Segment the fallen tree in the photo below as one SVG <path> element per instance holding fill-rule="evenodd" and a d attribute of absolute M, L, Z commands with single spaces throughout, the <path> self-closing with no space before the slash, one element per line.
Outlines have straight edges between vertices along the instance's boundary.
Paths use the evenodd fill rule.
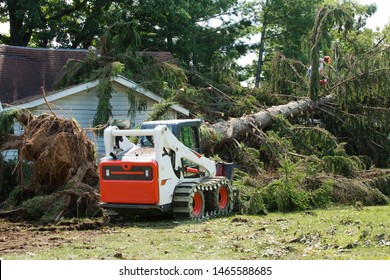
<path fill-rule="evenodd" d="M 3 204 L 4 208 L 10 207 L 21 204 L 22 213 L 35 219 L 45 216 L 45 220 L 56 220 L 65 215 L 73 216 L 77 215 L 82 216 L 87 212 L 99 212 L 98 172 L 94 145 L 81 128 L 73 119 L 68 119 L 54 115 L 44 115 L 34 116 L 29 111 L 18 111 L 15 115 L 15 120 L 23 126 L 23 135 L 3 134 L 0 138 L 0 151 L 12 149 L 18 150 L 18 160 L 16 168 L 18 172 L 18 186 Z M 26 180 L 23 175 L 23 168 L 27 165 L 31 175 Z"/>
<path fill-rule="evenodd" d="M 207 125 L 207 129 L 210 136 L 202 142 L 203 148 L 206 152 L 212 150 L 216 141 L 209 140 L 211 139 L 219 139 L 219 144 L 235 139 L 252 131 L 254 127 L 261 130 L 271 125 L 272 121 L 275 116 L 282 116 L 286 118 L 299 116 L 316 109 L 327 103 L 334 101 L 334 95 L 329 95 L 317 101 L 314 101 L 308 98 L 297 101 L 293 101 L 283 105 L 273 106 L 265 110 L 263 110 L 253 114 L 243 116 L 239 118 L 231 118 L 227 120 L 222 120 L 211 125 Z"/>
<path fill-rule="evenodd" d="M 33 116 L 28 112 L 18 112 L 14 118 L 24 127 L 24 134 L 20 136 L 9 134 L 2 134 L 0 138 L 0 150 L 15 149 L 19 150 L 19 170 L 22 164 L 29 164 L 32 171 L 32 176 L 29 181 L 22 181 L 20 185 L 4 204 L 2 208 L 6 210 L 0 216 L 12 216 L 19 215 L 43 221 L 55 221 L 63 217 L 86 216 L 92 217 L 99 213 L 98 171 L 93 144 L 75 121 L 52 115 Z M 266 183 L 261 184 L 261 165 L 258 155 L 253 156 L 249 154 L 257 149 L 248 146 L 239 151 L 242 157 L 251 160 L 255 167 L 252 173 L 245 178 L 238 176 L 240 181 L 245 181 L 251 176 L 260 182 L 246 183 L 242 197 L 244 200 L 243 211 L 253 214 L 265 213 L 264 199 L 272 207 L 268 210 L 278 209 L 282 211 L 297 210 L 313 207 L 321 207 L 321 203 L 327 204 L 331 200 L 345 203 L 361 201 L 366 205 L 386 203 L 386 197 L 377 190 L 381 188 L 378 183 L 374 184 L 353 183 L 353 178 L 343 180 L 338 177 L 331 183 L 320 178 L 332 179 L 332 174 L 347 176 L 364 171 L 364 165 L 358 157 L 350 160 L 334 138 L 320 129 L 306 129 L 298 128 L 286 128 L 291 133 L 295 133 L 300 137 L 306 137 L 302 131 L 324 135 L 327 141 L 325 145 L 337 151 L 334 155 L 318 158 L 296 153 L 296 150 L 287 151 L 289 144 L 283 147 L 287 142 L 276 141 L 277 149 L 288 152 L 285 154 L 305 159 L 301 162 L 281 163 L 287 166 L 295 163 L 297 170 L 288 174 L 276 176 Z M 333 101 L 334 97 L 329 95 L 317 101 L 307 99 L 290 102 L 284 105 L 274 106 L 256 113 L 207 125 L 207 132 L 212 136 L 201 140 L 205 149 L 215 149 L 215 142 L 206 139 L 219 138 L 218 144 L 233 142 L 253 136 L 260 138 L 266 134 L 262 131 L 275 122 L 280 122 L 280 117 L 288 118 L 303 115 Z M 330 175 L 311 176 L 305 167 L 310 166 L 315 170 L 328 172 Z M 290 202 L 281 206 L 275 206 L 283 195 Z M 353 191 L 354 186 L 358 186 L 362 191 Z M 309 175 L 303 181 L 302 173 Z M 301 201 L 294 202 L 294 195 Z M 323 145 L 319 141 L 311 145 Z M 382 182 L 388 185 L 387 177 Z M 10 199 L 19 199 L 18 204 Z M 349 182 L 348 186 L 344 188 L 345 182 Z M 333 192 L 329 189 L 333 184 Z M 312 190 L 309 186 L 316 186 Z M 344 195 L 348 191 L 351 195 Z M 367 197 L 374 197 L 370 201 Z M 295 185 L 289 183 L 295 181 Z"/>

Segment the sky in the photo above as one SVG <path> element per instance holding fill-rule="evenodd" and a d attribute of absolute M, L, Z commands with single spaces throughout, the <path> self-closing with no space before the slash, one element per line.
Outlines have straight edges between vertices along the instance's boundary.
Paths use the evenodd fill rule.
<path fill-rule="evenodd" d="M 388 0 L 358 0 L 359 3 L 364 4 L 369 4 L 376 3 L 377 7 L 377 11 L 376 12 L 372 17 L 367 20 L 367 27 L 373 29 L 377 27 L 383 28 L 381 27 L 385 26 L 388 22 L 389 24 L 390 15 L 389 10 L 390 12 L 390 1 Z"/>
<path fill-rule="evenodd" d="M 377 28 L 383 28 L 390 20 L 390 13 L 388 12 L 390 9 L 390 0 L 357 0 L 358 3 L 366 5 L 369 4 L 376 3 L 377 9 L 374 15 L 370 17 L 367 21 L 366 27 L 370 28 L 374 30 Z M 253 60 L 258 58 L 256 53 L 250 53 L 244 56 L 243 56 L 236 61 L 240 65 L 246 65 L 252 63 Z M 260 36 L 253 36 L 251 42 L 254 40 L 259 40 Z"/>
<path fill-rule="evenodd" d="M 390 17 L 389 9 L 390 11 L 390 1 L 388 0 L 356 0 L 360 3 L 363 4 L 367 4 L 376 3 L 377 5 L 377 11 L 367 22 L 367 27 L 374 29 L 377 27 L 381 28 L 389 22 Z M 9 28 L 8 23 L 0 23 L 0 34 L 9 33 Z"/>

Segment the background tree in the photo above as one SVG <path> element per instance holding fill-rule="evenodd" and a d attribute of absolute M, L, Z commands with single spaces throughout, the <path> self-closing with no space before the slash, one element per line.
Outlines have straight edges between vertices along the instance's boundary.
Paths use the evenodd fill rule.
<path fill-rule="evenodd" d="M 132 3 L 134 1 L 122 0 L 113 1 L 97 0 L 93 1 L 85 0 L 64 1 L 58 0 L 39 0 L 35 1 L 23 0 L 9 0 L 0 2 L 0 19 L 3 23 L 9 21 L 10 29 L 10 36 L 0 38 L 3 43 L 16 46 L 28 46 L 50 47 L 56 41 L 57 46 L 74 48 L 79 47 L 88 48 L 98 36 L 102 35 L 105 26 L 111 19 L 111 15 L 117 15 L 117 9 L 123 5 Z"/>
<path fill-rule="evenodd" d="M 389 59 L 390 52 L 387 40 L 390 34 L 388 25 L 380 32 L 374 32 L 361 26 L 358 19 L 351 31 L 345 34 L 338 34 L 338 40 L 333 42 L 332 49 L 336 60 L 332 68 L 328 68 L 328 74 L 331 79 L 330 91 L 337 97 L 337 106 L 333 107 L 332 114 L 327 114 L 327 129 L 336 136 L 346 141 L 346 147 L 349 153 L 367 156 L 372 159 L 374 164 L 381 167 L 387 167 L 390 162 L 390 100 L 388 91 L 389 85 L 390 68 Z"/>
<path fill-rule="evenodd" d="M 238 11 L 237 0 L 200 1 L 190 0 L 168 0 L 160 1 L 150 0 L 148 1 L 142 1 L 135 7 L 134 18 L 141 22 L 138 29 L 141 37 L 141 49 L 160 50 L 165 50 L 174 53 L 187 67 L 191 67 L 202 73 L 210 72 L 213 57 L 216 52 L 222 52 L 233 59 L 237 58 L 245 52 L 246 48 L 238 40 L 246 31 L 250 24 L 247 20 L 230 22 L 226 16 L 234 16 Z M 209 22 L 218 20 L 222 23 L 218 25 L 209 24 Z"/>
<path fill-rule="evenodd" d="M 303 61 L 305 63 L 307 63 L 307 57 L 303 50 L 305 38 L 307 38 L 314 21 L 314 15 L 318 5 L 324 1 L 322 0 L 303 1 L 305 0 L 295 1 L 269 0 L 253 2 L 256 13 L 256 18 L 259 25 L 259 31 L 261 35 L 258 47 L 258 59 L 256 67 L 256 72 L 255 87 L 259 87 L 261 76 L 263 71 L 264 55 L 267 47 L 267 53 L 271 56 L 274 50 L 278 50 L 288 57 Z M 270 57 L 268 61 L 273 60 Z"/>
<path fill-rule="evenodd" d="M 385 42 L 388 35 L 388 27 L 379 33 L 365 28 L 364 24 L 366 19 L 375 11 L 375 6 L 370 5 L 366 6 L 358 5 L 353 2 L 344 2 L 340 5 L 326 5 L 319 9 L 312 33 L 311 63 L 313 68 L 309 87 L 310 97 L 313 101 L 327 94 L 332 94 L 335 101 L 321 108 L 321 114 L 311 115 L 312 117 L 322 119 L 325 124 L 326 129 L 340 139 L 346 140 L 345 149 L 351 155 L 367 156 L 375 165 L 383 167 L 389 165 L 389 142 L 388 138 L 390 133 L 388 121 L 390 117 L 388 89 L 389 66 L 388 61 L 389 49 Z M 275 66 L 272 70 L 272 77 L 269 81 L 273 84 L 304 84 L 304 68 L 299 68 L 294 61 L 280 52 L 275 58 Z M 321 49 L 333 58 L 331 65 L 325 67 L 325 75 L 328 81 L 328 85 L 321 88 L 319 84 L 318 63 Z M 302 87 L 289 87 L 294 89 L 291 94 L 297 97 L 301 94 L 306 96 Z M 279 87 L 279 92 L 283 93 L 283 87 Z"/>

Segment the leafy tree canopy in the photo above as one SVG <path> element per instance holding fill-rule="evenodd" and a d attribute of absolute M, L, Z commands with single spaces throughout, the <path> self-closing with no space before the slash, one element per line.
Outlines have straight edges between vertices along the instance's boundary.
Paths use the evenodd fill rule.
<path fill-rule="evenodd" d="M 94 44 L 97 37 L 102 35 L 105 25 L 109 22 L 115 20 L 114 16 L 123 5 L 133 1 L 121 0 L 114 1 L 96 0 L 92 1 L 84 0 L 63 1 L 61 0 L 39 0 L 35 1 L 23 0 L 9 0 L 0 2 L 0 22 L 9 22 L 10 28 L 10 37 L 4 36 L 0 38 L 2 42 L 10 45 L 21 46 L 31 46 L 46 47 L 57 46 L 69 48 L 83 47 L 86 48 Z"/>

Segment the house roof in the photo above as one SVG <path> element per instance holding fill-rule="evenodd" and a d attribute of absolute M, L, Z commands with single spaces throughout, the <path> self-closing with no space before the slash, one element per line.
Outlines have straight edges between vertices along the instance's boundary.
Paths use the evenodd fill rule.
<path fill-rule="evenodd" d="M 100 81 L 96 80 L 94 81 L 85 83 L 70 87 L 69 88 L 46 94 L 46 99 L 49 103 L 61 98 L 69 96 L 85 90 L 88 90 L 97 86 Z M 110 79 L 128 88 L 130 88 L 147 97 L 157 102 L 161 102 L 163 100 L 161 97 L 138 84 L 122 76 L 118 75 L 119 76 L 113 77 Z M 17 101 L 12 104 L 19 109 L 26 109 L 38 106 L 43 104 L 46 102 L 40 93 L 32 97 Z M 182 107 L 178 105 L 173 105 L 172 109 L 183 114 L 187 116 L 189 115 L 189 110 Z"/>
<path fill-rule="evenodd" d="M 59 77 L 66 62 L 70 59 L 84 60 L 88 54 L 88 50 L 84 49 L 57 49 L 39 48 L 21 47 L 0 45 L 0 100 L 3 104 L 10 104 L 31 98 L 41 94 L 41 87 L 44 85 L 47 92 L 51 92 L 55 82 Z M 161 62 L 173 60 L 173 55 L 169 52 L 141 52 L 138 54 L 147 54 L 152 56 Z"/>
<path fill-rule="evenodd" d="M 18 100 L 39 94 L 43 85 L 45 86 L 46 90 L 51 91 L 56 80 L 61 72 L 63 67 L 68 59 L 78 59 L 83 60 L 86 58 L 88 51 L 79 49 L 52 49 L 36 48 L 20 47 L 0 45 L 0 98 L 3 103 L 12 103 Z"/>

